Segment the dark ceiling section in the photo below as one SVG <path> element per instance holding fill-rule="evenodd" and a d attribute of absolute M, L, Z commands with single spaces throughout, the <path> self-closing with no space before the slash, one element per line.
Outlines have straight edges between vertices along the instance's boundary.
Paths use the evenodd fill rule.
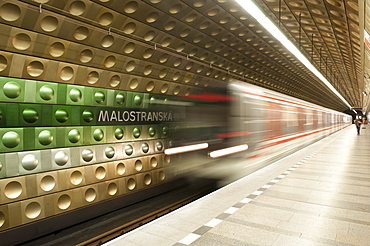
<path fill-rule="evenodd" d="M 74 20 L 72 24 L 84 25 L 94 33 L 106 33 L 117 41 L 116 48 L 110 47 L 116 54 L 136 59 L 139 64 L 132 73 L 128 63 L 124 69 L 134 75 L 165 80 L 171 77 L 170 82 L 184 84 L 195 88 L 227 83 L 229 79 L 237 79 L 261 86 L 333 109 L 340 111 L 345 111 L 349 107 L 333 93 L 252 17 L 233 0 L 112 0 L 70 1 L 50 0 L 42 8 L 62 16 L 67 15 L 66 21 Z M 256 0 L 275 23 L 280 26 L 292 41 L 352 106 L 361 106 L 361 93 L 363 86 L 360 81 L 361 76 L 360 40 L 357 1 L 315 0 L 287 1 L 279 0 Z M 22 0 L 36 8 L 38 4 L 30 0 Z M 105 39 L 100 45 L 104 47 Z M 120 42 L 123 46 L 117 47 Z"/>

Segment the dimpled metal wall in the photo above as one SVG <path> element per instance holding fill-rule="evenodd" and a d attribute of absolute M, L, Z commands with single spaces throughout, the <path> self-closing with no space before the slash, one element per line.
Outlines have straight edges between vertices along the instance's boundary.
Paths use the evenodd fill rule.
<path fill-rule="evenodd" d="M 185 71 L 197 66 L 190 62 L 185 63 L 186 58 L 180 58 L 142 42 L 138 42 L 126 36 L 134 32 L 149 40 L 152 30 L 138 29 L 139 23 L 128 16 L 135 13 L 139 3 L 132 1 L 120 1 L 124 8 L 117 10 L 106 8 L 99 2 L 73 0 L 59 1 L 40 0 L 36 1 L 5 1 L 0 1 L 0 193 L 0 232 L 23 225 L 145 188 L 170 180 L 175 176 L 170 158 L 163 153 L 169 141 L 168 134 L 176 119 L 164 117 L 168 110 L 163 102 L 176 95 L 188 95 L 202 90 L 203 79 Z M 128 109 L 132 112 L 146 112 L 145 116 L 135 114 L 137 119 L 127 118 L 123 111 Z M 111 30 L 112 25 L 119 33 Z"/>

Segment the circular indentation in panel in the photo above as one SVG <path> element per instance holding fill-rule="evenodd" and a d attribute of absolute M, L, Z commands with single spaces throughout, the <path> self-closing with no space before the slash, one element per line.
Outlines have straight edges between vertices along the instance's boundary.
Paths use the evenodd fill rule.
<path fill-rule="evenodd" d="M 93 133 L 93 137 L 95 141 L 100 141 L 104 138 L 104 134 L 103 130 L 99 129 L 95 129 Z"/>
<path fill-rule="evenodd" d="M 4 191 L 5 196 L 10 199 L 14 199 L 19 197 L 22 193 L 22 187 L 21 183 L 20 183 L 16 181 L 11 181 L 5 186 Z"/>
<path fill-rule="evenodd" d="M 77 28 L 76 28 L 74 32 L 74 38 L 77 40 L 81 41 L 86 39 L 89 33 L 89 32 L 88 28 L 81 26 Z"/>
<path fill-rule="evenodd" d="M 81 172 L 77 170 L 75 171 L 73 171 L 70 176 L 70 181 L 73 185 L 77 185 L 81 184 L 83 180 L 83 176 Z"/>
<path fill-rule="evenodd" d="M 148 59 L 151 58 L 154 53 L 154 50 L 150 48 L 149 48 L 143 52 L 143 57 L 144 59 Z"/>
<path fill-rule="evenodd" d="M 186 70 L 191 70 L 189 69 L 193 68 L 194 64 L 193 62 L 188 62 L 185 67 Z"/>
<path fill-rule="evenodd" d="M 139 138 L 141 134 L 141 130 L 139 128 L 135 127 L 132 132 L 134 137 L 137 138 Z"/>
<path fill-rule="evenodd" d="M 163 93 L 164 94 L 165 92 L 166 94 L 169 88 L 168 84 L 164 84 L 164 86 L 163 84 L 160 90 L 162 94 Z"/>
<path fill-rule="evenodd" d="M 104 66 L 107 68 L 111 68 L 116 64 L 116 60 L 115 56 L 108 56 L 105 60 L 104 62 Z"/>
<path fill-rule="evenodd" d="M 143 179 L 144 184 L 148 186 L 149 185 L 152 183 L 152 178 L 150 174 L 146 174 Z"/>
<path fill-rule="evenodd" d="M 15 35 L 12 40 L 13 47 L 19 50 L 26 50 L 30 47 L 32 43 L 31 41 L 31 37 L 28 35 L 24 33 L 20 33 L 16 35 Z"/>
<path fill-rule="evenodd" d="M 127 14 L 131 14 L 136 12 L 137 11 L 139 6 L 137 2 L 135 1 L 131 1 L 129 2 L 125 5 L 123 9 Z"/>
<path fill-rule="evenodd" d="M 110 81 L 110 85 L 113 87 L 115 87 L 119 85 L 120 83 L 120 77 L 117 75 L 115 75 L 111 77 Z"/>
<path fill-rule="evenodd" d="M 36 109 L 32 108 L 27 108 L 23 110 L 22 115 L 23 119 L 28 123 L 33 123 L 37 121 L 39 117 L 39 115 Z"/>
<path fill-rule="evenodd" d="M 340 5 L 339 1 L 335 0 L 326 0 L 327 2 L 336 7 L 341 7 L 341 3 Z"/>
<path fill-rule="evenodd" d="M 112 147 L 110 146 L 106 148 L 105 151 L 105 156 L 110 159 L 111 158 L 113 158 L 115 154 L 115 149 Z"/>
<path fill-rule="evenodd" d="M 194 43 L 198 43 L 202 41 L 204 38 L 204 36 L 203 35 L 199 35 L 195 37 L 193 41 Z"/>
<path fill-rule="evenodd" d="M 181 30 L 180 37 L 184 38 L 188 36 L 191 32 L 191 30 L 187 28 L 185 29 L 182 31 Z"/>
<path fill-rule="evenodd" d="M 118 190 L 118 187 L 116 183 L 110 183 L 108 186 L 108 194 L 112 196 L 116 194 L 117 194 Z"/>
<path fill-rule="evenodd" d="M 180 58 L 178 59 L 176 59 L 173 64 L 174 67 L 179 67 L 182 63 L 182 59 Z"/>
<path fill-rule="evenodd" d="M 127 23 L 123 29 L 124 33 L 127 34 L 132 34 L 136 29 L 136 24 L 132 22 L 128 23 Z"/>
<path fill-rule="evenodd" d="M 158 20 L 159 16 L 158 12 L 153 12 L 151 13 L 146 17 L 146 21 L 149 23 L 153 23 Z"/>
<path fill-rule="evenodd" d="M 68 134 L 68 138 L 69 142 L 73 143 L 77 143 L 80 140 L 81 136 L 80 132 L 76 129 L 71 129 L 73 130 L 70 130 Z"/>
<path fill-rule="evenodd" d="M 115 137 L 117 140 L 121 140 L 123 138 L 124 134 L 124 132 L 122 128 L 116 128 L 114 133 Z"/>
<path fill-rule="evenodd" d="M 99 80 L 99 76 L 98 72 L 94 71 L 93 71 L 89 73 L 87 77 L 87 82 L 90 84 L 94 84 Z"/>
<path fill-rule="evenodd" d="M 62 68 L 60 72 L 60 77 L 63 81 L 67 81 L 73 78 L 74 74 L 74 69 L 73 71 L 72 67 L 67 66 L 67 67 Z"/>
<path fill-rule="evenodd" d="M 147 83 L 146 88 L 145 86 L 146 91 L 150 92 L 154 89 L 155 85 L 153 81 L 151 81 Z"/>
<path fill-rule="evenodd" d="M 176 4 L 172 6 L 169 8 L 169 13 L 174 14 L 175 14 L 179 13 L 182 9 L 182 5 L 180 4 Z"/>
<path fill-rule="evenodd" d="M 54 138 L 51 131 L 47 130 L 44 130 L 39 133 L 38 138 L 39 143 L 45 146 L 46 146 L 52 143 L 52 142 Z"/>
<path fill-rule="evenodd" d="M 0 227 L 2 227 L 5 223 L 5 216 L 1 211 L 0 213 Z"/>
<path fill-rule="evenodd" d="M 93 113 L 91 110 L 84 110 L 82 114 L 82 116 L 83 120 L 87 123 L 91 122 L 94 118 L 94 114 Z"/>
<path fill-rule="evenodd" d="M 161 181 L 165 180 L 165 172 L 164 171 L 160 171 L 159 174 L 159 180 Z"/>
<path fill-rule="evenodd" d="M 88 188 L 85 192 L 84 197 L 87 202 L 91 202 L 95 200 L 97 196 L 97 194 L 95 190 L 96 189 L 90 188 Z"/>
<path fill-rule="evenodd" d="M 87 149 L 83 150 L 81 154 L 82 158 L 85 162 L 89 162 L 93 159 L 94 155 L 93 151 L 90 149 Z"/>
<path fill-rule="evenodd" d="M 162 151 L 163 147 L 163 146 L 162 142 L 158 141 L 158 143 L 157 141 L 155 145 L 156 145 L 157 152 L 158 151 Z"/>
<path fill-rule="evenodd" d="M 38 166 L 39 162 L 39 161 L 35 155 L 31 154 L 26 154 L 22 159 L 21 164 L 24 169 L 29 170 L 27 171 L 33 170 Z"/>
<path fill-rule="evenodd" d="M 190 22 L 189 23 L 194 21 L 199 16 L 197 14 L 193 13 L 188 15 L 187 15 L 185 19 L 186 22 Z"/>
<path fill-rule="evenodd" d="M 45 31 L 46 32 L 50 32 L 55 31 L 58 27 L 58 19 L 52 16 L 47 16 L 43 18 L 40 23 L 41 29 Z"/>
<path fill-rule="evenodd" d="M 129 145 L 129 144 L 125 146 L 125 151 L 126 155 L 130 156 L 131 155 L 133 154 L 133 149 L 132 145 Z"/>
<path fill-rule="evenodd" d="M 108 48 L 113 45 L 114 41 L 114 37 L 111 35 L 107 35 L 102 39 L 101 43 L 102 47 L 107 48 Z"/>
<path fill-rule="evenodd" d="M 176 26 L 176 22 L 175 21 L 171 21 L 167 23 L 166 23 L 164 27 L 164 28 L 166 31 L 170 31 L 174 29 Z"/>
<path fill-rule="evenodd" d="M 134 71 L 135 67 L 136 69 L 136 65 L 135 61 L 130 61 L 126 64 L 126 68 L 125 66 L 127 72 L 131 72 Z"/>
<path fill-rule="evenodd" d="M 7 61 L 6 57 L 5 57 L 2 55 L 0 55 L 0 72 L 4 71 L 7 67 L 8 65 L 7 66 L 8 61 Z"/>
<path fill-rule="evenodd" d="M 64 54 L 65 50 L 65 45 L 60 42 L 56 42 L 52 44 L 51 45 L 49 49 L 49 54 L 54 57 L 60 57 Z"/>
<path fill-rule="evenodd" d="M 148 132 L 150 137 L 154 137 L 156 133 L 156 131 L 154 127 L 149 127 Z"/>
<path fill-rule="evenodd" d="M 133 78 L 129 83 L 129 88 L 133 90 L 134 89 L 136 89 L 139 85 L 139 80 L 137 78 Z"/>
<path fill-rule="evenodd" d="M 166 136 L 168 133 L 168 128 L 169 127 L 165 126 L 163 127 L 162 128 L 162 134 Z"/>
<path fill-rule="evenodd" d="M 41 205 L 37 202 L 32 202 L 28 204 L 25 209 L 25 214 L 27 218 L 32 219 L 37 218 L 41 213 Z"/>
<path fill-rule="evenodd" d="M 57 205 L 59 209 L 63 210 L 69 208 L 71 204 L 71 199 L 69 195 L 65 194 L 64 194 L 60 196 L 57 201 Z"/>
<path fill-rule="evenodd" d="M 116 103 L 121 105 L 122 104 L 125 102 L 125 97 L 123 93 L 117 93 L 116 97 L 115 100 L 116 98 Z"/>
<path fill-rule="evenodd" d="M 79 89 L 75 88 L 74 88 L 70 90 L 69 93 L 69 97 L 71 101 L 75 102 L 79 102 L 82 98 L 82 93 Z"/>
<path fill-rule="evenodd" d="M 152 157 L 150 161 L 150 164 L 152 168 L 156 168 L 158 165 L 158 161 L 156 157 Z"/>
<path fill-rule="evenodd" d="M 47 175 L 43 177 L 40 182 L 40 186 L 42 190 L 46 191 L 50 191 L 55 187 L 56 183 L 56 182 L 53 176 L 49 175 Z"/>
<path fill-rule="evenodd" d="M 123 50 L 126 54 L 130 54 L 135 51 L 136 46 L 135 45 L 135 44 L 131 42 L 127 44 L 126 44 Z"/>
<path fill-rule="evenodd" d="M 106 171 L 104 167 L 100 166 L 101 167 L 96 168 L 95 173 L 95 177 L 100 180 L 104 179 L 106 175 Z"/>
<path fill-rule="evenodd" d="M 93 53 L 90 49 L 87 49 L 83 50 L 80 54 L 79 58 L 82 63 L 86 63 L 91 61 L 93 57 Z"/>
<path fill-rule="evenodd" d="M 126 168 L 125 164 L 121 163 L 119 163 L 116 167 L 116 171 L 118 175 L 122 175 L 125 174 Z"/>
<path fill-rule="evenodd" d="M 215 16 L 220 13 L 220 9 L 216 8 L 214 9 L 212 9 L 207 12 L 207 15 L 211 17 Z"/>
<path fill-rule="evenodd" d="M 94 96 L 95 102 L 100 104 L 104 103 L 105 99 L 105 94 L 103 92 L 99 91 L 97 92 L 95 92 Z"/>
<path fill-rule="evenodd" d="M 105 12 L 107 13 L 103 13 L 99 18 L 99 23 L 104 26 L 107 26 L 111 24 L 113 20 L 113 14 L 109 12 Z"/>
<path fill-rule="evenodd" d="M 85 12 L 86 6 L 84 2 L 80 1 L 75 1 L 71 3 L 69 7 L 69 11 L 72 15 L 76 15 L 77 16 L 81 15 Z"/>
<path fill-rule="evenodd" d="M 150 96 L 149 103 L 151 105 L 156 105 L 156 100 L 157 100 L 154 96 Z"/>
<path fill-rule="evenodd" d="M 152 31 L 148 31 L 144 36 L 144 40 L 146 41 L 150 41 L 154 39 L 156 34 L 155 33 L 155 32 L 151 30 Z"/>
<path fill-rule="evenodd" d="M 30 76 L 35 77 L 40 76 L 43 72 L 44 71 L 44 67 L 43 63 L 42 63 L 38 61 L 34 61 L 30 63 L 29 63 L 26 69 L 27 69 L 27 72 Z"/>
<path fill-rule="evenodd" d="M 165 47 L 169 46 L 171 44 L 172 40 L 170 37 L 165 38 L 162 42 L 162 46 Z"/>
<path fill-rule="evenodd" d="M 173 93 L 174 95 L 178 95 L 180 92 L 181 91 L 180 86 L 176 86 L 174 89 Z"/>
<path fill-rule="evenodd" d="M 0 17 L 6 21 L 15 21 L 19 19 L 21 14 L 21 10 L 17 5 L 9 3 L 6 3 L 0 7 Z"/>
<path fill-rule="evenodd" d="M 127 188 L 130 190 L 134 190 L 136 186 L 136 182 L 134 178 L 129 178 L 127 182 Z"/>
<path fill-rule="evenodd" d="M 149 151 L 149 145 L 147 143 L 143 143 L 141 146 L 142 152 L 144 153 L 148 153 Z"/>
<path fill-rule="evenodd" d="M 154 68 L 150 65 L 147 65 L 143 70 L 143 74 L 146 76 L 150 75 L 152 73 L 153 69 Z"/>
<path fill-rule="evenodd" d="M 66 164 L 68 162 L 69 158 L 67 154 L 63 151 L 58 151 L 55 155 L 54 160 L 57 165 L 62 166 Z"/>
<path fill-rule="evenodd" d="M 211 23 L 207 21 L 208 22 L 205 22 L 199 25 L 199 29 L 203 30 L 207 29 L 210 25 Z"/>
<path fill-rule="evenodd" d="M 7 132 L 3 135 L 2 140 L 3 145 L 8 148 L 13 148 L 17 146 L 21 141 L 21 139 L 17 132 L 12 131 L 8 131 L 10 132 Z"/>
<path fill-rule="evenodd" d="M 162 63 L 168 62 L 166 61 L 169 59 L 169 55 L 168 54 L 164 54 L 159 58 L 159 62 Z"/>
<path fill-rule="evenodd" d="M 138 95 L 135 95 L 133 101 L 136 106 L 140 106 L 142 104 L 143 100 L 142 96 Z"/>
<path fill-rule="evenodd" d="M 171 160 L 170 156 L 166 155 L 164 158 L 164 162 L 167 164 L 168 164 L 172 161 Z"/>
<path fill-rule="evenodd" d="M 67 121 L 69 116 L 67 111 L 63 109 L 58 109 L 55 113 L 55 117 L 58 122 L 63 123 Z"/>

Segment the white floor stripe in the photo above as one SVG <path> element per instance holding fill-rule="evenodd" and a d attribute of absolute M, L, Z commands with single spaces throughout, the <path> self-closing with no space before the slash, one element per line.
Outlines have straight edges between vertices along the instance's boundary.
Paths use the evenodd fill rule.
<path fill-rule="evenodd" d="M 250 194 L 254 195 L 259 195 L 263 193 L 263 191 L 254 191 L 254 192 Z"/>
<path fill-rule="evenodd" d="M 224 213 L 231 214 L 232 214 L 238 210 L 240 208 L 231 207 L 229 208 L 228 209 L 224 211 Z"/>
<path fill-rule="evenodd" d="M 249 198 L 245 198 L 243 199 L 239 202 L 244 203 L 248 203 L 253 200 Z"/>
<path fill-rule="evenodd" d="M 220 223 L 222 222 L 222 220 L 215 218 L 213 219 L 207 223 L 206 222 L 205 226 L 214 227 Z"/>
<path fill-rule="evenodd" d="M 178 242 L 186 245 L 189 245 L 200 237 L 201 235 L 196 234 L 192 233 L 190 233 L 190 234 Z"/>

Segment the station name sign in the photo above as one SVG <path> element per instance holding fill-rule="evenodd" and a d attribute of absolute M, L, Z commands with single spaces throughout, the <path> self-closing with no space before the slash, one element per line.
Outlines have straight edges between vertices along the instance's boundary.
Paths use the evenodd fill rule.
<path fill-rule="evenodd" d="M 121 110 L 103 109 L 99 109 L 98 112 L 98 116 L 97 120 L 98 124 L 114 124 L 127 123 L 131 124 L 142 123 L 151 123 L 170 122 L 174 120 L 172 111 L 153 111 L 141 109 L 129 109 Z"/>

